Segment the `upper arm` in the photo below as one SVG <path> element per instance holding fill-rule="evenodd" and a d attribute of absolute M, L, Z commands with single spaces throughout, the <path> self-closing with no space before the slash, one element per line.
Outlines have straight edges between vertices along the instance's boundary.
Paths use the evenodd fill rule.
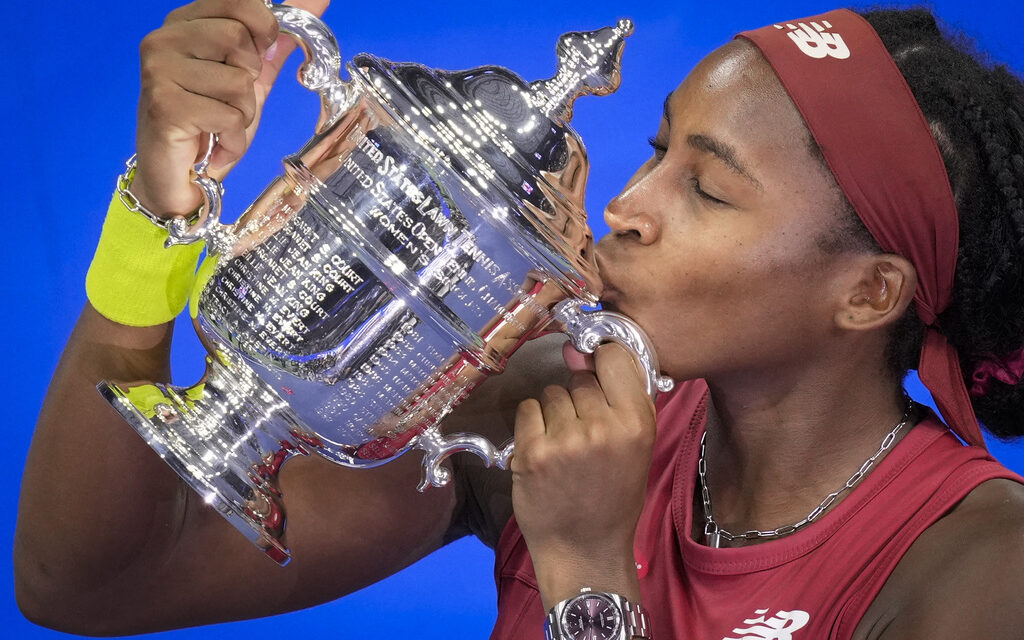
<path fill-rule="evenodd" d="M 442 546 L 455 505 L 453 488 L 433 488 L 421 494 L 416 491 L 420 471 L 419 454 L 412 453 L 374 469 L 346 469 L 318 457 L 293 459 L 282 467 L 279 480 L 287 522 L 284 540 L 293 560 L 283 568 L 263 553 L 182 483 L 183 515 L 168 543 L 127 563 L 114 580 L 88 587 L 41 621 L 48 626 L 93 635 L 140 633 L 276 614 L 332 600 L 384 578 Z"/>
<path fill-rule="evenodd" d="M 158 379 L 165 367 L 169 328 L 160 329 L 154 348 L 110 345 L 117 328 L 87 309 L 66 352 L 35 436 L 22 490 L 15 547 L 15 579 L 19 605 L 26 616 L 39 624 L 73 632 L 100 635 L 134 633 L 268 615 L 329 601 L 381 579 L 424 557 L 450 539 L 456 522 L 466 522 L 466 504 L 476 507 L 490 530 L 499 531 L 511 514 L 511 500 L 502 501 L 504 472 L 492 469 L 496 483 L 482 483 L 457 469 L 467 453 L 453 458 L 458 483 L 418 493 L 422 454 L 414 451 L 374 469 L 347 469 L 316 456 L 292 458 L 280 470 L 279 481 L 287 523 L 283 541 L 293 554 L 291 564 L 280 568 L 196 495 L 95 393 L 96 379 Z M 533 346 L 500 381 L 494 380 L 453 419 L 450 430 L 479 431 L 500 443 L 512 431 L 507 409 L 548 378 L 534 374 L 545 366 L 531 363 Z M 478 494 L 480 486 L 493 488 L 493 499 Z M 141 330 L 124 328 L 134 340 Z"/>
<path fill-rule="evenodd" d="M 1024 589 L 1024 486 L 1007 480 L 992 480 L 979 486 L 949 514 L 925 531 L 906 553 L 870 608 L 855 637 L 891 640 L 984 638 L 993 640 L 1019 638 L 1024 628 L 1024 610 L 1019 601 Z"/>
<path fill-rule="evenodd" d="M 174 561 L 180 565 L 160 570 L 171 579 L 192 585 L 187 594 L 172 589 L 189 624 L 262 615 L 301 608 L 340 597 L 394 573 L 445 544 L 459 528 L 472 531 L 488 543 L 494 543 L 511 514 L 510 477 L 507 471 L 484 467 L 478 457 L 463 452 L 452 458 L 456 480 L 445 487 L 432 487 L 421 493 L 416 490 L 422 472 L 420 452 L 414 451 L 373 469 L 346 469 L 315 456 L 291 460 L 281 468 L 280 483 L 287 519 L 284 541 L 292 552 L 292 561 L 283 568 L 264 556 L 217 514 L 192 495 L 187 515 L 190 520 L 175 548 Z M 445 432 L 474 431 L 500 445 L 512 435 L 516 407 L 522 399 L 538 394 L 545 385 L 564 381 L 566 371 L 561 355 L 562 336 L 552 336 L 528 342 L 511 358 L 505 373 L 488 381 L 443 423 Z M 162 586 L 147 600 L 165 603 L 168 589 Z"/>

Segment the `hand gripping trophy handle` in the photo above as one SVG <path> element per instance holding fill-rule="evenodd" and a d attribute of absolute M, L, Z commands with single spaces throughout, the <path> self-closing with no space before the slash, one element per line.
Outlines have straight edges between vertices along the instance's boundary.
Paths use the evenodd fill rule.
<path fill-rule="evenodd" d="M 413 449 L 424 451 L 422 489 L 451 479 L 443 460 L 457 452 L 474 452 L 488 465 L 507 468 L 514 445 L 499 448 L 478 433 L 442 434 L 437 423 L 485 378 L 502 370 L 506 360 L 524 340 L 553 328 L 568 334 L 579 351 L 592 353 L 601 342 L 616 341 L 632 352 L 647 375 L 647 392 L 669 391 L 673 381 L 661 377 L 652 344 L 635 322 L 615 312 L 583 310 L 596 302 L 592 285 L 599 281 L 583 200 L 588 164 L 582 142 L 568 124 L 576 96 L 615 91 L 624 39 L 633 29 L 628 19 L 596 31 L 565 33 L 558 42 L 559 68 L 554 78 L 528 83 L 500 66 L 447 72 L 360 54 L 347 66 L 350 81 L 340 80 L 341 58 L 335 36 L 317 17 L 296 7 L 269 5 L 284 32 L 295 38 L 307 57 L 298 74 L 300 83 L 320 95 L 322 107 L 315 134 L 299 152 L 285 159 L 285 174 L 271 183 L 234 225 L 220 224 L 222 185 L 206 173 L 215 135 L 192 180 L 204 194 L 204 209 L 193 224 L 181 217 L 171 221 L 167 245 L 206 241 L 209 255 L 197 274 L 191 309 L 196 328 L 210 355 L 204 379 L 188 388 L 149 381 L 98 384 L 101 393 L 178 474 L 237 529 L 281 564 L 289 558 L 281 540 L 286 515 L 276 473 L 291 456 L 315 453 L 342 466 L 370 469 Z"/>
<path fill-rule="evenodd" d="M 607 310 L 585 311 L 581 300 L 572 297 L 555 306 L 553 320 L 556 325 L 561 325 L 576 349 L 582 353 L 592 354 L 602 343 L 614 342 L 624 347 L 633 354 L 642 371 L 646 372 L 646 388 L 652 399 L 673 389 L 675 383 L 671 378 L 660 375 L 657 357 L 650 339 L 636 322 L 621 314 Z M 461 433 L 445 436 L 435 429 L 428 429 L 418 440 L 416 447 L 424 451 L 424 476 L 418 488 L 422 491 L 431 485 L 444 486 L 450 479 L 450 471 L 441 464 L 451 454 L 467 451 L 474 453 L 484 460 L 486 465 L 506 469 L 514 452 L 514 442 L 510 441 L 501 448 L 496 447 L 484 437 L 474 433 Z"/>
<path fill-rule="evenodd" d="M 353 103 L 352 94 L 347 84 L 340 79 L 341 57 L 337 40 L 326 24 L 314 15 L 303 9 L 282 4 L 274 4 L 267 2 L 268 6 L 279 22 L 279 31 L 293 37 L 306 56 L 306 60 L 298 72 L 298 80 L 305 87 L 318 93 L 321 99 L 321 115 L 316 131 L 321 131 L 337 120 Z M 184 216 L 173 217 L 168 227 L 169 235 L 166 246 L 205 241 L 212 253 L 223 253 L 232 243 L 230 228 L 220 223 L 223 187 L 217 180 L 207 174 L 210 158 L 218 137 L 211 134 L 208 148 L 203 160 L 194 167 L 192 182 L 200 188 L 204 198 L 203 209 L 192 226 Z"/>
<path fill-rule="evenodd" d="M 322 108 L 318 131 L 330 125 L 353 104 L 353 98 L 347 84 L 340 80 L 341 58 L 337 40 L 329 28 L 318 18 L 303 9 L 267 2 L 278 21 L 282 32 L 294 37 L 307 58 L 298 71 L 299 83 L 320 95 Z M 619 343 L 634 354 L 642 370 L 647 372 L 647 389 L 652 398 L 673 388 L 673 380 L 659 375 L 656 356 L 648 337 L 636 323 L 622 314 L 606 311 L 584 311 L 582 300 L 570 299 L 559 304 L 553 320 L 564 326 L 576 349 L 583 353 L 593 353 L 600 344 L 609 341 Z M 424 477 L 418 489 L 448 484 L 450 474 L 442 464 L 448 456 L 465 451 L 475 453 L 487 463 L 505 469 L 514 450 L 512 441 L 498 450 L 485 438 L 473 433 L 462 433 L 445 436 L 434 428 L 421 435 L 414 447 L 424 451 Z M 223 239 L 229 237 L 220 223 L 222 185 L 205 173 L 217 136 L 211 136 L 206 156 L 194 169 L 196 175 L 193 181 L 203 192 L 208 213 L 191 228 L 182 216 L 173 220 L 167 245 L 187 244 L 206 239 L 214 252 L 222 248 Z M 543 96 L 545 110 L 568 120 L 571 116 L 573 97 L 565 94 L 575 88 L 572 83 L 562 81 L 563 70 L 555 79 L 535 83 L 536 95 Z M 623 31 L 632 30 L 631 24 L 625 21 L 619 25 Z M 610 89 L 596 87 L 587 87 L 596 94 Z M 550 96 L 560 90 L 562 95 Z"/>

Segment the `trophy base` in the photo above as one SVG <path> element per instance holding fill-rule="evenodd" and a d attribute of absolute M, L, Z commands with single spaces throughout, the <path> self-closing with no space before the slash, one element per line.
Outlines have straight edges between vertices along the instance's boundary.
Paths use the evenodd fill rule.
<path fill-rule="evenodd" d="M 237 530 L 279 564 L 287 564 L 291 555 L 280 540 L 285 520 L 280 491 L 276 488 L 276 477 L 281 464 L 296 454 L 306 455 L 320 447 L 319 439 L 307 434 L 286 404 L 238 358 L 220 351 L 217 356 L 207 356 L 207 372 L 200 382 L 190 387 L 145 382 L 126 385 L 102 383 L 97 387 L 104 397 L 157 453 L 213 508 L 223 515 Z"/>

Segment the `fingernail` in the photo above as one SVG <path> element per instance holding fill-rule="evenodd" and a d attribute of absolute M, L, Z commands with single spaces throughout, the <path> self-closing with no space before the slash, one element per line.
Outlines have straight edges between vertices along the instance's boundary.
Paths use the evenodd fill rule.
<path fill-rule="evenodd" d="M 273 59 L 276 53 L 277 49 L 277 42 L 275 41 L 267 50 L 264 56 L 265 60 L 269 61 Z"/>

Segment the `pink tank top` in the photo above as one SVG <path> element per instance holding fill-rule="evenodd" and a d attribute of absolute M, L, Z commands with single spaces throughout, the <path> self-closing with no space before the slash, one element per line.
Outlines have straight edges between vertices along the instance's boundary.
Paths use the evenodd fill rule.
<path fill-rule="evenodd" d="M 699 381 L 680 384 L 675 392 L 658 399 L 658 432 L 645 506 L 638 525 L 635 547 L 643 601 L 651 619 L 654 640 L 809 640 L 850 638 L 860 619 L 908 548 L 926 528 L 939 519 L 981 482 L 996 478 L 1023 480 L 976 447 L 965 447 L 931 414 L 918 424 L 845 499 L 818 521 L 783 539 L 743 548 L 710 549 L 690 539 L 700 438 L 704 430 L 706 385 Z M 495 573 L 498 591 L 498 618 L 491 638 L 542 639 L 544 616 L 532 563 L 514 516 L 503 532 L 497 548 Z"/>

